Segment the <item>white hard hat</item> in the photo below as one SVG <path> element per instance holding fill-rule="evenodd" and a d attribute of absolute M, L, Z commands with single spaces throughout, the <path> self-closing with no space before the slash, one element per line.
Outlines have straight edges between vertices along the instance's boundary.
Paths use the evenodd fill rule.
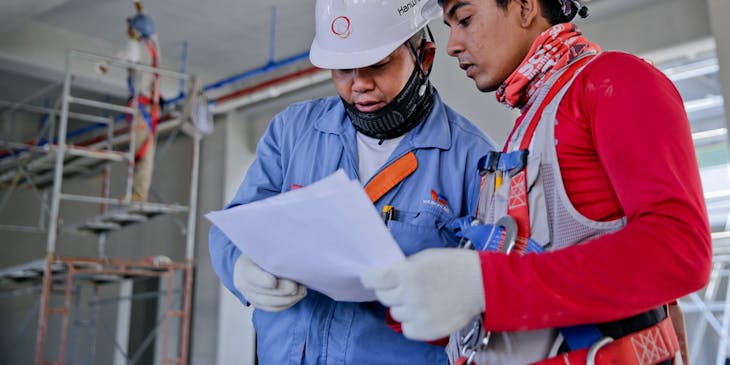
<path fill-rule="evenodd" d="M 441 16 L 442 11 L 436 0 L 316 0 L 316 33 L 310 49 L 310 60 L 313 65 L 327 69 L 351 69 L 369 66 L 378 62 L 387 56 L 417 32 L 426 26 L 428 22 Z"/>

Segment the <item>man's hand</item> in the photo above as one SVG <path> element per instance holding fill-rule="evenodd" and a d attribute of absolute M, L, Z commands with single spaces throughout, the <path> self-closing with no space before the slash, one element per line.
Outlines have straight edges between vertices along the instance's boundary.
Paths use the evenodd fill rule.
<path fill-rule="evenodd" d="M 293 281 L 286 279 L 278 278 L 262 269 L 249 258 L 242 254 L 235 263 L 234 270 L 234 284 L 236 289 L 240 291 L 248 302 L 252 304 L 255 308 L 272 312 L 282 311 L 292 306 L 306 296 L 308 290 L 304 286 Z"/>
<path fill-rule="evenodd" d="M 390 307 L 391 316 L 402 324 L 402 329 L 405 336 L 415 340 L 430 341 L 444 337 L 466 325 L 477 315 L 484 311 L 484 293 L 479 255 L 475 251 L 460 249 L 429 249 L 408 257 L 405 261 L 389 267 L 369 271 L 360 276 L 364 286 L 375 290 L 378 299 L 386 306 Z"/>

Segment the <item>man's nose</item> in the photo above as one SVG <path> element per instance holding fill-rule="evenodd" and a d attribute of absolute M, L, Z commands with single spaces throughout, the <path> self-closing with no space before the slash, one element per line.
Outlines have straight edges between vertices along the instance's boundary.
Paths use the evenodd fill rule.
<path fill-rule="evenodd" d="M 363 93 L 373 89 L 374 85 L 373 79 L 371 74 L 369 71 L 362 69 L 353 70 L 353 79 L 352 88 L 353 92 Z"/>
<path fill-rule="evenodd" d="M 454 33 L 455 32 L 451 31 L 449 37 L 447 44 L 447 53 L 449 56 L 456 57 L 464 51 L 463 44 Z"/>

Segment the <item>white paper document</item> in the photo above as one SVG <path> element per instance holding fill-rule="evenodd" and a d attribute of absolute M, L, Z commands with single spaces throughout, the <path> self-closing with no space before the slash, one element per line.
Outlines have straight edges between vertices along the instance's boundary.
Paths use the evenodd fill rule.
<path fill-rule="evenodd" d="M 340 170 L 328 177 L 308 186 L 259 201 L 225 210 L 208 213 L 206 217 L 222 230 L 241 251 L 265 270 L 279 277 L 293 280 L 339 301 L 367 301 L 376 300 L 374 292 L 363 287 L 359 279 L 360 275 L 368 269 L 385 266 L 404 260 L 404 254 L 383 223 L 377 211 L 358 182 L 351 180 Z"/>

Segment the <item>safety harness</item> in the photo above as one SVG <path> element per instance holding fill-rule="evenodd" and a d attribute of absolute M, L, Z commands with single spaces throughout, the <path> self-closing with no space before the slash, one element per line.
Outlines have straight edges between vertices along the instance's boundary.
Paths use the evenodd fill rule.
<path fill-rule="evenodd" d="M 131 72 L 127 79 L 127 84 L 128 90 L 132 98 L 136 95 L 138 110 L 145 120 L 151 133 L 139 148 L 135 155 L 135 160 L 140 160 L 146 153 L 156 130 L 160 115 L 160 77 L 158 73 L 153 73 L 153 82 L 151 91 L 151 95 L 137 94 L 134 84 L 133 76 Z M 158 50 L 155 44 L 152 40 L 146 39 L 143 41 L 151 56 L 151 66 L 155 68 L 159 68 L 159 57 Z M 126 114 L 126 121 L 131 124 L 133 118 L 130 114 Z M 128 102 L 128 107 L 133 107 L 134 98 Z M 145 108 L 150 105 L 150 112 Z"/>
<path fill-rule="evenodd" d="M 576 60 L 562 73 L 548 92 L 531 119 L 521 121 L 527 123 L 520 141 L 519 149 L 509 152 L 509 142 L 501 152 L 490 152 L 479 161 L 479 169 L 484 187 L 486 174 L 495 174 L 494 191 L 498 188 L 504 175 L 510 175 L 507 214 L 492 224 L 481 224 L 477 221 L 463 221 L 456 223 L 462 236 L 462 246 L 479 250 L 522 254 L 543 252 L 543 247 L 531 238 L 527 167 L 530 144 L 546 107 L 577 73 L 584 66 L 595 56 L 591 55 Z M 625 320 L 596 325 L 584 325 L 561 328 L 560 332 L 565 341 L 558 356 L 533 363 L 533 365 L 610 364 L 655 364 L 681 358 L 679 345 L 674 328 L 665 308 L 661 307 Z M 477 336 L 482 329 L 481 315 L 466 334 L 459 337 L 460 356 L 456 359 L 455 365 L 473 364 L 479 351 L 488 348 L 490 335 Z M 515 126 L 507 141 L 511 141 L 520 126 Z"/>

